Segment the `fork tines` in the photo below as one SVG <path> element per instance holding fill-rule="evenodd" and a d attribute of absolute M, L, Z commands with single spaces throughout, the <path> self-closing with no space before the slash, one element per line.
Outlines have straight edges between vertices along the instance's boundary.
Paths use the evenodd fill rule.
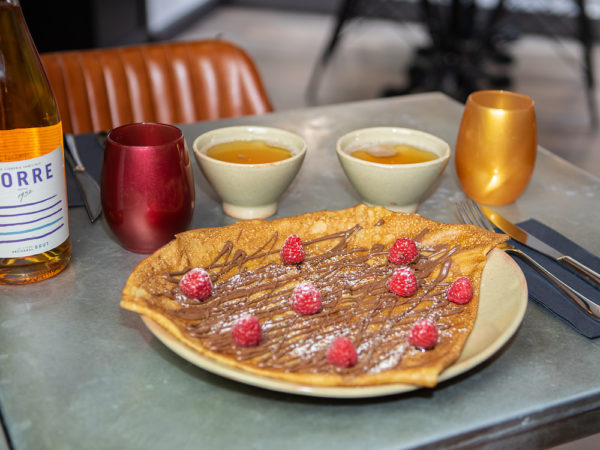
<path fill-rule="evenodd" d="M 476 202 L 470 199 L 466 199 L 456 203 L 456 210 L 459 220 L 463 223 L 468 224 L 472 224 L 491 231 L 494 231 L 493 225 L 489 221 L 483 214 Z"/>

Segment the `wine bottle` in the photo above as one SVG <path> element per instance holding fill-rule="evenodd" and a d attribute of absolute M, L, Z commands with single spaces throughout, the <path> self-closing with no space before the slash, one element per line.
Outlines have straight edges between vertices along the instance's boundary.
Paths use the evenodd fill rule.
<path fill-rule="evenodd" d="M 63 147 L 62 125 L 55 100 L 36 49 L 24 19 L 18 0 L 0 0 L 0 284 L 24 284 L 42 280 L 55 275 L 66 267 L 71 257 L 71 245 L 69 234 Z"/>

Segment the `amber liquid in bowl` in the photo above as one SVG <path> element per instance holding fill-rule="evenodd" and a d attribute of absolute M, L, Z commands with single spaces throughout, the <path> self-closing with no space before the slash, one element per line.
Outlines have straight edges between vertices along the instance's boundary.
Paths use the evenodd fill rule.
<path fill-rule="evenodd" d="M 350 155 L 356 158 L 375 163 L 390 164 L 409 164 L 420 163 L 437 159 L 439 156 L 432 152 L 409 145 L 403 144 L 371 144 L 359 147 L 350 152 Z"/>
<path fill-rule="evenodd" d="M 217 144 L 206 151 L 206 155 L 212 158 L 225 162 L 243 164 L 263 164 L 275 162 L 290 158 L 293 153 L 289 150 L 281 147 L 275 146 L 261 140 L 251 140 L 247 141 L 234 141 Z"/>

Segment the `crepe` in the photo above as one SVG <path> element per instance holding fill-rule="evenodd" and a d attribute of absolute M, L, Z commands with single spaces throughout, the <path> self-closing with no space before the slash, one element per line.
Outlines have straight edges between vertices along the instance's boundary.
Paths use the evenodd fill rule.
<path fill-rule="evenodd" d="M 416 214 L 394 213 L 384 208 L 360 205 L 345 210 L 316 212 L 269 221 L 261 220 L 242 221 L 225 227 L 192 230 L 177 235 L 175 239 L 142 261 L 131 274 L 122 293 L 121 307 L 150 317 L 178 340 L 202 355 L 224 365 L 257 375 L 309 385 L 324 386 L 359 386 L 400 383 L 431 387 L 436 385 L 440 373 L 458 358 L 473 327 L 477 314 L 481 276 L 488 252 L 507 237 L 470 225 L 442 224 Z M 418 289 L 414 295 L 405 298 L 388 291 L 386 282 L 397 267 L 388 260 L 387 253 L 394 242 L 401 237 L 413 238 L 419 251 L 419 259 L 410 265 L 417 277 Z M 177 284 L 183 274 L 195 267 L 205 268 L 213 281 L 213 294 L 204 300 L 195 300 L 184 295 Z M 298 315 L 291 307 L 290 293 L 301 282 L 310 282 L 321 291 L 322 311 L 311 315 Z M 259 318 L 263 334 L 260 345 L 252 347 L 237 347 L 230 336 L 233 324 L 247 313 Z M 344 368 L 327 363 L 326 353 L 329 346 L 339 336 L 354 342 L 358 357 L 355 365 Z M 423 319 L 434 321 L 439 334 L 437 344 L 428 351 L 409 344 L 407 336 L 414 323 Z M 307 257 L 299 264 L 283 264 L 279 251 L 286 238 L 293 233 L 302 239 Z M 447 300 L 445 293 L 450 283 L 460 277 L 469 277 L 473 288 L 473 297 L 468 303 L 459 305 Z"/>

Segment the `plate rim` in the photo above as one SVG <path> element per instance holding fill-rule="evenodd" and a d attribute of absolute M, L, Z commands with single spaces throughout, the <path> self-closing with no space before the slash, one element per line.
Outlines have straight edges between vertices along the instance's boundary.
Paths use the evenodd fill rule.
<path fill-rule="evenodd" d="M 405 393 L 424 388 L 424 387 L 402 383 L 398 383 L 368 386 L 321 386 L 307 385 L 268 377 L 247 372 L 242 369 L 230 367 L 203 355 L 176 339 L 161 326 L 149 317 L 142 315 L 142 321 L 155 337 L 176 354 L 190 363 L 204 370 L 231 380 L 277 392 L 324 398 L 371 398 Z M 438 379 L 438 385 L 443 382 L 462 374 L 476 367 L 491 357 L 505 345 L 516 332 L 523 320 L 526 311 L 528 296 L 528 291 L 524 273 L 512 258 L 499 248 L 493 248 L 487 256 L 488 263 L 491 258 L 499 258 L 498 263 L 502 264 L 507 271 L 512 271 L 515 276 L 519 278 L 519 296 L 516 309 L 509 325 L 486 346 L 483 350 L 468 358 L 462 360 L 463 352 L 455 362 L 441 373 Z M 479 315 L 479 310 L 472 331 L 465 344 L 465 348 L 468 344 L 478 323 Z"/>

